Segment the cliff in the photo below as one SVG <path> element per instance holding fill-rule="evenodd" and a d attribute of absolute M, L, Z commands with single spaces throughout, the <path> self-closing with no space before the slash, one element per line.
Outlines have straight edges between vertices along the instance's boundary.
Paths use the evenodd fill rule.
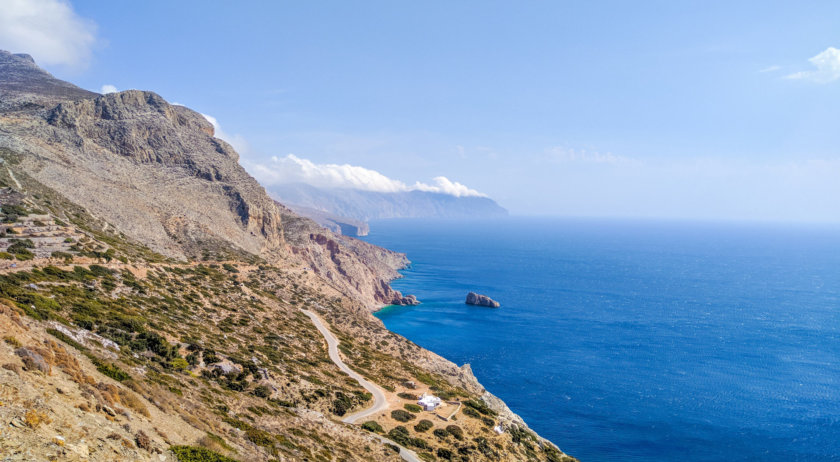
<path fill-rule="evenodd" d="M 404 297 L 387 284 L 407 262 L 406 256 L 331 232 L 275 202 L 239 165 L 237 153 L 226 143 L 213 137 L 212 127 L 195 111 L 168 103 L 155 93 L 136 90 L 100 96 L 51 77 L 26 56 L 0 52 L 0 317 L 0 349 L 0 419 L 11 424 L 0 431 L 0 452 L 25 460 L 180 460 L 187 451 L 223 460 L 396 460 L 398 455 L 363 428 L 340 423 L 340 416 L 367 406 L 372 398 L 330 361 L 322 336 L 300 309 L 316 312 L 328 321 L 347 363 L 389 392 L 389 402 L 397 402 L 407 380 L 420 383 L 425 390 L 466 403 L 454 422 L 433 421 L 434 434 L 408 429 L 388 413 L 371 417 L 386 438 L 411 447 L 426 458 L 473 460 L 572 460 L 530 431 L 524 423 L 478 384 L 467 366 L 460 367 L 386 330 L 369 309 Z M 488 431 L 489 424 L 505 426 L 502 435 Z"/>

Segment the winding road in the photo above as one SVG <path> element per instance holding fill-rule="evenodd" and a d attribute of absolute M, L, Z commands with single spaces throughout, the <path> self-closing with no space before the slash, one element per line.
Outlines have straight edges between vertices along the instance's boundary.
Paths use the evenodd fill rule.
<path fill-rule="evenodd" d="M 325 325 L 315 312 L 300 310 L 307 316 L 308 316 L 327 342 L 329 358 L 335 363 L 337 367 L 359 383 L 364 388 L 373 395 L 374 401 L 373 405 L 369 408 L 351 414 L 343 418 L 342 422 L 352 424 L 363 418 L 388 410 L 388 403 L 382 389 L 359 374 L 348 367 L 340 357 L 338 347 L 339 341 Z M 390 440 L 378 435 L 371 433 L 371 435 L 384 443 L 396 446 L 400 449 L 400 455 L 403 460 L 410 462 L 421 462 L 416 453 Z"/>

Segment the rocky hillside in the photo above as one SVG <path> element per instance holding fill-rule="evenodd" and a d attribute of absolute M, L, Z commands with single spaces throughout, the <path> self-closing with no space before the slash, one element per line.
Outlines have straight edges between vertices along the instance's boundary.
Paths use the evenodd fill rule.
<path fill-rule="evenodd" d="M 139 90 L 99 96 L 53 78 L 26 56 L 0 52 L 0 330 L 0 454 L 7 460 L 399 460 L 399 456 L 381 438 L 411 449 L 423 460 L 573 460 L 534 434 L 520 419 L 480 386 L 466 366 L 460 367 L 388 331 L 369 313 L 372 306 L 405 300 L 387 284 L 407 262 L 405 256 L 331 232 L 279 205 L 240 167 L 232 147 L 213 137 L 212 127 L 195 111 L 168 103 L 154 93 Z M 340 417 L 370 405 L 371 396 L 329 359 L 324 338 L 300 309 L 317 313 L 338 337 L 344 361 L 387 392 L 389 410 L 359 427 L 341 423 Z M 451 402 L 453 412 L 444 419 L 406 405 L 412 390 L 430 391 Z"/>

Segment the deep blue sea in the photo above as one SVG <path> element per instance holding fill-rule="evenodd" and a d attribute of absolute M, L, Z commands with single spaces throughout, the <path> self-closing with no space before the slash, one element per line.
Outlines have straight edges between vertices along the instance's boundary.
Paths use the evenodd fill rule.
<path fill-rule="evenodd" d="M 470 363 L 481 384 L 507 402 L 533 429 L 583 461 L 840 460 L 840 227 L 553 219 L 510 219 L 498 221 L 458 222 L 418 220 L 373 221 L 368 241 L 408 254 L 413 264 L 393 286 L 405 293 L 416 294 L 423 303 L 415 307 L 389 307 L 378 313 L 388 328 L 459 364 Z M 502 303 L 498 310 L 464 305 L 468 290 L 486 294 Z"/>

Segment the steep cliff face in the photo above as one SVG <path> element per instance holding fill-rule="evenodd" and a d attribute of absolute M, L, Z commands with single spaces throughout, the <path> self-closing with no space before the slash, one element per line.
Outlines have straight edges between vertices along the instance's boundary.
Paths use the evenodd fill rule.
<path fill-rule="evenodd" d="M 238 155 L 228 143 L 214 137 L 213 126 L 201 115 L 183 106 L 171 105 L 155 93 L 133 90 L 103 95 L 88 92 L 54 78 L 26 58 L 0 51 L 0 73 L 16 77 L 0 87 L 3 107 L 15 107 L 0 113 L 0 148 L 6 148 L 7 166 L 55 190 L 135 240 L 168 257 L 181 260 L 193 258 L 220 258 L 248 254 L 273 262 L 299 257 L 340 289 L 372 308 L 394 298 L 387 281 L 396 276 L 395 269 L 406 265 L 405 257 L 385 250 L 372 251 L 367 247 L 338 237 L 284 207 L 278 206 L 238 163 Z M 324 248 L 324 238 L 338 247 Z M 347 246 L 367 251 L 358 255 Z M 31 87 L 25 86 L 28 78 L 36 83 Z"/>

